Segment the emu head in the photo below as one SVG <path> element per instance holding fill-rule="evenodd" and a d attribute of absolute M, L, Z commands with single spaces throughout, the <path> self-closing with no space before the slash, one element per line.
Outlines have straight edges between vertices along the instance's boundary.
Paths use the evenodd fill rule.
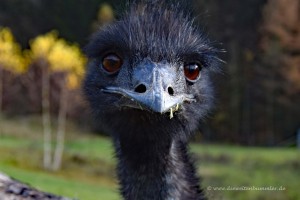
<path fill-rule="evenodd" d="M 90 60 L 89 67 L 84 86 L 86 95 L 94 111 L 100 120 L 113 126 L 132 126 L 146 128 L 155 125 L 163 129 L 167 126 L 174 127 L 179 126 L 193 130 L 196 126 L 198 121 L 208 113 L 213 101 L 213 92 L 210 80 L 210 75 L 217 63 L 216 52 L 205 35 L 193 24 L 193 20 L 186 12 L 182 10 L 179 4 L 168 5 L 167 3 L 148 3 L 143 2 L 131 4 L 129 9 L 120 20 L 103 27 L 95 33 L 86 49 Z"/>

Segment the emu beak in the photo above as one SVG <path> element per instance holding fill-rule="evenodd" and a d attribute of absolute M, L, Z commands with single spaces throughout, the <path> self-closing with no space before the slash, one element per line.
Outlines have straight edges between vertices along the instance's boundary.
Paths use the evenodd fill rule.
<path fill-rule="evenodd" d="M 148 62 L 136 67 L 133 72 L 133 76 L 132 78 L 135 86 L 134 90 L 111 86 L 106 88 L 101 91 L 111 93 L 116 93 L 124 96 L 132 100 L 137 102 L 141 105 L 151 110 L 151 111 L 163 114 L 163 113 L 170 112 L 170 117 L 172 118 L 173 113 L 179 109 L 180 105 L 187 101 L 188 102 L 195 101 L 193 95 L 189 95 L 184 93 L 178 94 L 176 90 L 177 88 L 172 86 L 176 86 L 176 80 L 178 80 L 175 69 L 174 69 L 168 65 L 167 66 L 163 65 L 163 66 L 156 64 L 152 62 Z"/>
<path fill-rule="evenodd" d="M 125 89 L 114 87 L 105 87 L 107 88 L 102 91 L 109 93 L 115 93 L 120 94 L 129 98 L 133 101 L 135 101 L 139 103 L 149 109 L 155 112 L 162 113 L 170 112 L 174 112 L 178 110 L 180 105 L 185 101 L 193 101 L 193 98 L 189 97 L 186 97 L 186 95 L 180 95 L 173 97 L 171 96 L 167 93 L 159 88 L 156 88 L 151 91 L 142 94 L 130 91 Z"/>

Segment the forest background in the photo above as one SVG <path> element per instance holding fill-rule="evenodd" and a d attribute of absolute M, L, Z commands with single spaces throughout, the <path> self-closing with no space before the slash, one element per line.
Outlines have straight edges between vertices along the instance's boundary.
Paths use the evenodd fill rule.
<path fill-rule="evenodd" d="M 220 57 L 225 61 L 222 75 L 217 77 L 218 101 L 214 114 L 210 116 L 206 123 L 200 126 L 201 136 L 195 139 L 201 141 L 249 145 L 278 146 L 292 146 L 296 144 L 296 135 L 300 125 L 300 4 L 298 0 L 279 1 L 251 0 L 240 1 L 236 0 L 225 1 L 219 0 L 193 0 L 192 10 L 197 16 L 196 23 L 201 25 L 202 29 L 207 32 L 216 47 L 226 50 L 226 54 L 221 52 Z M 87 2 L 82 0 L 39 0 L 0 0 L 0 27 L 9 27 L 16 41 L 21 47 L 23 51 L 30 51 L 33 39 L 56 29 L 56 39 L 64 38 L 70 45 L 76 43 L 80 48 L 84 47 L 92 33 L 100 26 L 114 18 L 118 18 L 125 8 L 125 1 L 114 1 L 91 0 Z M 22 115 L 41 114 L 43 109 L 42 103 L 42 66 L 35 63 L 25 67 L 23 72 L 16 75 L 13 70 L 2 67 L 2 92 L 1 112 L 11 116 Z M 71 88 L 67 87 L 68 92 L 67 101 L 72 103 L 68 104 L 66 112 L 68 118 L 76 122 L 80 127 L 91 127 L 95 130 L 99 129 L 95 124 L 91 124 L 90 113 L 82 95 L 80 86 Z M 60 84 L 62 73 L 50 73 L 50 111 L 52 116 L 59 113 L 60 98 L 62 88 Z"/>

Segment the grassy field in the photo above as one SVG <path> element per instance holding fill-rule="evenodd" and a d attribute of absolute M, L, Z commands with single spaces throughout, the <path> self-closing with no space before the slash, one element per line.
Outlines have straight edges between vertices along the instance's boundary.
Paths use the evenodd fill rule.
<path fill-rule="evenodd" d="M 111 143 L 108 138 L 93 135 L 84 131 L 81 131 L 72 124 L 68 124 L 67 131 L 67 135 L 66 150 L 64 155 L 63 168 L 57 172 L 47 172 L 42 169 L 42 128 L 40 124 L 40 119 L 36 117 L 24 118 L 4 119 L 0 122 L 1 129 L 0 138 L 0 170 L 39 189 L 58 194 L 83 200 L 116 200 L 121 199 L 118 193 L 118 187 L 114 169 L 115 165 Z M 192 155 L 196 162 L 198 168 L 198 172 L 202 178 L 202 184 L 205 191 L 210 199 L 249 199 L 262 200 L 266 199 L 280 200 L 284 199 L 289 200 L 293 200 L 300 199 L 300 192 L 299 188 L 300 178 L 300 151 L 292 148 L 250 148 L 235 146 L 191 144 Z"/>

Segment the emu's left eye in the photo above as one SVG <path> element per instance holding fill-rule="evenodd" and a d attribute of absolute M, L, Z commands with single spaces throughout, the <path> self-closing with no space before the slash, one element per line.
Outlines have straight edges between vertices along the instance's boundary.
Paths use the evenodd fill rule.
<path fill-rule="evenodd" d="M 203 67 L 199 64 L 195 63 L 189 63 L 184 65 L 184 73 L 187 80 L 191 82 L 194 82 L 198 80 L 200 76 L 200 72 L 202 68 Z"/>
<path fill-rule="evenodd" d="M 109 54 L 105 56 L 102 61 L 102 65 L 105 70 L 110 73 L 114 73 L 118 71 L 121 67 L 123 63 L 122 59 L 118 56 L 115 54 Z"/>

